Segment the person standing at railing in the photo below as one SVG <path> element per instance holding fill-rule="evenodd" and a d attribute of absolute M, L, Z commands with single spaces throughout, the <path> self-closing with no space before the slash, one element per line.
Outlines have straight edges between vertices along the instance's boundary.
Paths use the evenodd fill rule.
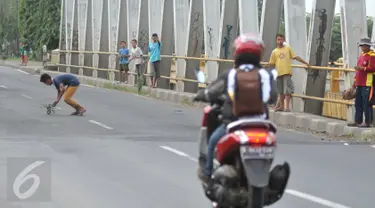
<path fill-rule="evenodd" d="M 121 47 L 119 51 L 120 59 L 120 69 L 119 78 L 121 83 L 122 79 L 123 72 L 125 72 L 125 82 L 126 84 L 128 80 L 129 64 L 129 60 L 128 60 L 130 56 L 129 51 L 130 50 L 126 48 L 126 43 L 125 41 L 121 41 Z"/>
<path fill-rule="evenodd" d="M 270 67 L 273 68 L 275 67 L 278 73 L 277 84 L 278 91 L 280 96 L 275 108 L 275 111 L 281 111 L 290 112 L 290 106 L 291 96 L 294 92 L 294 84 L 292 80 L 292 68 L 291 64 L 293 59 L 298 61 L 310 67 L 311 65 L 301 58 L 295 54 L 293 49 L 289 46 L 285 44 L 285 36 L 281 34 L 277 34 L 276 37 L 277 44 L 277 48 L 273 50 L 269 62 Z"/>
<path fill-rule="evenodd" d="M 142 62 L 143 64 L 143 58 L 142 60 L 143 53 L 141 49 L 137 46 L 137 40 L 133 39 L 132 41 L 131 56 L 129 62 L 131 62 L 134 60 L 135 67 L 137 75 L 137 81 L 138 93 L 140 93 L 144 82 L 144 67 L 141 67 Z"/>
<path fill-rule="evenodd" d="M 161 61 L 160 55 L 160 51 L 162 43 L 161 42 L 157 34 L 155 33 L 154 33 L 151 38 L 152 42 L 150 43 L 149 44 L 148 49 L 150 53 L 150 60 L 149 58 L 151 69 L 151 86 L 152 88 L 156 88 L 157 86 L 157 82 L 160 77 L 160 59 Z"/>
<path fill-rule="evenodd" d="M 362 38 L 360 41 L 359 46 L 362 50 L 362 53 L 358 59 L 357 64 L 355 68 L 356 72 L 355 75 L 355 79 L 352 88 L 356 88 L 355 107 L 355 122 L 351 124 L 348 124 L 348 126 L 353 126 L 360 127 L 364 128 L 371 127 L 372 122 L 373 118 L 373 110 L 372 105 L 369 101 L 372 99 L 373 91 L 373 78 L 375 71 L 375 55 L 374 51 L 370 49 L 371 45 L 371 40 L 368 38 Z M 363 121 L 363 113 L 365 115 L 364 124 Z"/>

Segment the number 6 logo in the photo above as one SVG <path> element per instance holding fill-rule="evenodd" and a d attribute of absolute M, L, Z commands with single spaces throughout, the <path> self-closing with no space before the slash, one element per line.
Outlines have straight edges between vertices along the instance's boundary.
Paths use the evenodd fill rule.
<path fill-rule="evenodd" d="M 36 174 L 32 174 L 26 175 L 34 169 L 41 165 L 45 163 L 45 161 L 37 161 L 27 166 L 16 178 L 13 184 L 13 190 L 15 195 L 20 199 L 26 199 L 32 196 L 36 191 L 39 187 L 40 183 L 40 178 Z M 33 183 L 31 187 L 26 191 L 23 193 L 21 193 L 19 189 L 20 189 L 21 185 L 25 183 L 25 182 L 30 179 L 33 179 Z"/>

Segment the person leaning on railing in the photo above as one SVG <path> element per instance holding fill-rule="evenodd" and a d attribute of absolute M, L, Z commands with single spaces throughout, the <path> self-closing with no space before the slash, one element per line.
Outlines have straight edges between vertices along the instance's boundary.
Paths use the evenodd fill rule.
<path fill-rule="evenodd" d="M 356 69 L 355 79 L 352 88 L 355 89 L 356 87 L 355 106 L 355 122 L 347 125 L 349 126 L 353 126 L 365 128 L 370 127 L 373 119 L 373 112 L 371 100 L 373 95 L 373 78 L 375 71 L 375 55 L 374 51 L 370 49 L 371 45 L 371 40 L 368 38 L 362 38 L 360 41 L 359 46 L 362 50 L 362 53 L 358 59 Z M 363 114 L 365 114 L 365 119 L 363 124 Z"/>
<path fill-rule="evenodd" d="M 296 60 L 301 63 L 305 64 L 308 67 L 312 66 L 300 57 L 295 54 L 293 49 L 285 43 L 285 36 L 281 34 L 277 34 L 276 37 L 277 46 L 272 52 L 269 62 L 269 68 L 274 68 L 275 67 L 278 73 L 277 84 L 278 91 L 280 95 L 274 111 L 280 111 L 291 112 L 290 102 L 291 104 L 291 96 L 294 92 L 294 84 L 292 80 L 292 60 Z"/>

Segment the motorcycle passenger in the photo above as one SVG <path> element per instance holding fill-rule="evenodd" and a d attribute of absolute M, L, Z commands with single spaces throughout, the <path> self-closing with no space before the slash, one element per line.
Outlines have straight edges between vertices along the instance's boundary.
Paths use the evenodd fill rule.
<path fill-rule="evenodd" d="M 231 69 L 219 75 L 220 76 L 204 90 L 199 91 L 194 99 L 197 101 L 213 101 L 219 99 L 219 97 L 225 97 L 222 113 L 222 124 L 218 126 L 209 138 L 206 162 L 204 169 L 199 168 L 198 172 L 198 176 L 204 183 L 210 183 L 213 166 L 213 159 L 216 146 L 219 141 L 226 133 L 226 128 L 229 123 L 236 120 L 236 116 L 232 113 L 237 111 L 233 107 L 233 101 L 238 101 L 235 95 L 236 84 L 239 84 L 245 80 L 240 80 L 240 77 L 249 77 L 259 83 L 261 90 L 258 89 L 258 95 L 241 96 L 246 102 L 249 101 L 251 106 L 255 100 L 256 103 L 262 103 L 262 108 L 265 110 L 263 114 L 255 115 L 257 118 L 268 119 L 268 113 L 267 102 L 272 103 L 277 100 L 276 81 L 277 74 L 276 70 L 267 71 L 261 67 L 260 63 L 264 50 L 264 45 L 262 40 L 259 36 L 250 34 L 243 34 L 234 41 L 234 69 Z M 253 73 L 254 69 L 260 70 L 254 74 L 249 76 L 242 73 Z M 258 100 L 263 98 L 263 101 Z M 259 96 L 260 91 L 262 95 Z"/>

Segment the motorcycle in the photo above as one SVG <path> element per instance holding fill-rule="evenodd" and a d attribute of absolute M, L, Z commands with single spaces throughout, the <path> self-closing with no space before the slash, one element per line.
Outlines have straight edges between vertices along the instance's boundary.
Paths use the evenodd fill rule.
<path fill-rule="evenodd" d="M 240 119 L 227 125 L 227 132 L 225 136 L 221 138 L 216 147 L 215 155 L 214 168 L 211 182 L 208 184 L 202 181 L 203 190 L 208 198 L 212 201 L 213 208 L 262 208 L 276 202 L 282 197 L 288 181 L 290 173 L 290 168 L 288 164 L 278 165 L 271 171 L 270 171 L 275 155 L 277 141 L 276 138 L 277 127 L 272 121 L 253 118 L 255 119 Z M 199 138 L 199 166 L 203 169 L 205 165 L 208 146 L 208 139 L 221 122 L 221 107 L 223 103 L 223 98 L 210 103 L 204 108 L 202 121 Z M 202 81 L 202 75 L 197 75 L 198 81 Z"/>

